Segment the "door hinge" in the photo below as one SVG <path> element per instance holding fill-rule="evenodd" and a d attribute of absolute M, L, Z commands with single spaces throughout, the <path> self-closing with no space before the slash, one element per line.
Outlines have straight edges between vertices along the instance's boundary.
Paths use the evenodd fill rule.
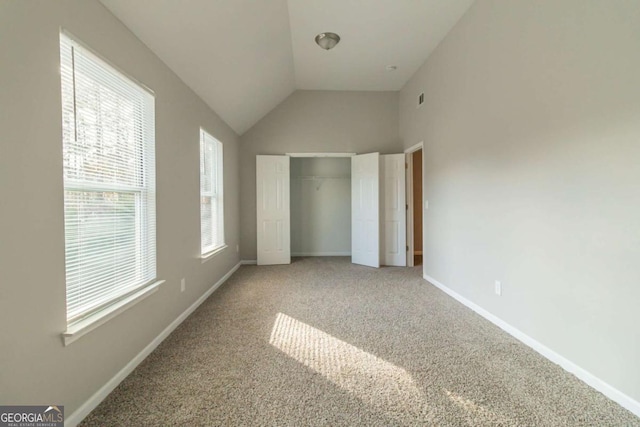
<path fill-rule="evenodd" d="M 406 246 L 406 250 L 408 253 L 409 247 L 409 246 Z"/>
<path fill-rule="evenodd" d="M 408 169 L 408 163 L 405 163 L 405 169 Z"/>
<path fill-rule="evenodd" d="M 408 211 L 408 204 L 404 205 L 406 206 L 406 210 Z"/>

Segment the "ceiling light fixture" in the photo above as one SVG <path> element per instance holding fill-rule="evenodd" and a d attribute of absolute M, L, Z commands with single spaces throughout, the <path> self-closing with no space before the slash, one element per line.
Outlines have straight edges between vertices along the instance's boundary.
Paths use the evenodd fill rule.
<path fill-rule="evenodd" d="M 324 32 L 319 34 L 315 37 L 315 41 L 322 49 L 329 50 L 333 48 L 338 44 L 340 40 L 340 36 L 334 33 L 330 32 Z"/>

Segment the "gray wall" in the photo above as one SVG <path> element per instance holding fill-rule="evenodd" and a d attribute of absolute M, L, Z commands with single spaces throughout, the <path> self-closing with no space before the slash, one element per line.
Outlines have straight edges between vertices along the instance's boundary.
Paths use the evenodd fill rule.
<path fill-rule="evenodd" d="M 240 140 L 240 162 L 241 174 L 240 178 L 241 210 L 241 259 L 256 260 L 256 193 L 255 156 L 259 154 L 283 154 L 287 152 L 353 152 L 362 153 L 378 151 L 385 154 L 402 152 L 403 148 L 398 136 L 398 92 L 300 91 L 295 92 L 243 135 Z"/>
<path fill-rule="evenodd" d="M 291 181 L 290 191 L 291 221 L 291 249 L 292 255 L 334 255 L 341 256 L 351 254 L 351 158 L 292 158 L 290 167 Z"/>
<path fill-rule="evenodd" d="M 400 133 L 406 148 L 424 139 L 424 194 L 430 205 L 425 217 L 424 272 L 638 401 L 640 397 L 640 343 L 639 335 L 640 253 L 640 1 L 556 0 L 528 1 L 478 0 L 400 93 Z M 493 294 L 494 280 L 502 280 L 503 296 Z M 426 104 L 416 110 L 418 92 L 425 91 Z"/>
<path fill-rule="evenodd" d="M 110 379 L 188 307 L 239 261 L 237 252 L 239 207 L 238 194 L 238 145 L 235 133 L 192 92 L 155 56 L 97 1 L 2 1 L 0 5 L 0 232 L 0 399 L 1 404 L 41 404 L 48 401 L 63 404 L 68 416 Z M 156 92 L 157 236 L 158 277 L 167 281 L 155 294 L 64 348 L 60 334 L 66 329 L 60 76 L 59 71 L 59 30 L 61 25 L 102 56 Z M 203 126 L 224 144 L 226 238 L 230 248 L 202 265 L 199 257 L 199 126 Z M 179 281 L 186 276 L 187 290 L 180 294 Z"/>

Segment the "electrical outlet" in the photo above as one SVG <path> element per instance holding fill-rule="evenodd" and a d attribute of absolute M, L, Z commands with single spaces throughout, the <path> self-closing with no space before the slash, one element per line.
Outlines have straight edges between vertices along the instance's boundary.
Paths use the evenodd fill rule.
<path fill-rule="evenodd" d="M 499 296 L 501 296 L 502 292 L 502 286 L 500 281 L 495 281 L 495 294 Z"/>
<path fill-rule="evenodd" d="M 426 210 L 430 209 L 429 208 L 429 201 L 427 200 L 425 200 L 424 205 L 425 205 L 424 208 Z"/>
<path fill-rule="evenodd" d="M 186 288 L 186 280 L 187 279 L 183 278 L 181 280 L 181 292 L 184 292 Z"/>

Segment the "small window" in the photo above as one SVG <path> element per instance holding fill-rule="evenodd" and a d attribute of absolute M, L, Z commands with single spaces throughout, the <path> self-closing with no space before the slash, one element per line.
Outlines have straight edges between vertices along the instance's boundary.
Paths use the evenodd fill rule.
<path fill-rule="evenodd" d="M 201 129 L 200 136 L 200 199 L 201 221 L 201 254 L 205 256 L 225 245 L 224 235 L 223 200 L 223 152 L 222 143 Z"/>
<path fill-rule="evenodd" d="M 156 271 L 154 98 L 152 94 L 122 74 L 65 34 L 60 34 L 63 157 L 67 324 L 72 325 L 116 303 L 155 281 Z"/>

